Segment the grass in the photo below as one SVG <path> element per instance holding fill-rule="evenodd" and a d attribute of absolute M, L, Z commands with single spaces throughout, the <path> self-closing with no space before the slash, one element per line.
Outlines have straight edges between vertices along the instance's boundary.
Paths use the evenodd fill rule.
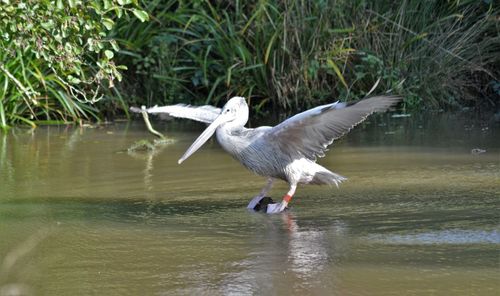
<path fill-rule="evenodd" d="M 454 109 L 468 106 L 494 108 L 500 104 L 499 64 L 500 60 L 499 7 L 491 2 L 465 0 L 461 1 L 415 0 L 392 1 L 338 0 L 308 1 L 291 0 L 229 1 L 182 1 L 142 0 L 142 5 L 152 18 L 149 22 L 126 18 L 120 20 L 108 37 L 116 38 L 122 46 L 115 63 L 127 65 L 129 70 L 124 73 L 124 81 L 106 92 L 106 96 L 95 105 L 87 104 L 45 64 L 38 62 L 33 55 L 12 46 L 0 55 L 0 127 L 5 129 L 9 124 L 23 123 L 29 125 L 97 120 L 127 113 L 128 106 L 182 103 L 222 105 L 232 95 L 246 96 L 254 112 L 263 116 L 268 111 L 297 111 L 334 100 L 356 100 L 371 94 L 389 93 L 403 95 L 405 99 L 404 106 L 407 110 Z"/>
<path fill-rule="evenodd" d="M 388 1 L 349 1 L 341 0 L 309 1 L 287 0 L 286 1 L 228 2 L 193 1 L 180 3 L 176 1 L 143 1 L 155 21 L 148 24 L 131 23 L 120 26 L 118 34 L 123 40 L 134 40 L 128 43 L 128 57 L 133 57 L 129 67 L 134 72 L 127 77 L 126 92 L 134 95 L 133 103 L 151 105 L 177 102 L 222 104 L 228 98 L 235 95 L 246 96 L 257 113 L 264 109 L 299 110 L 328 101 L 358 99 L 370 93 L 390 92 L 405 95 L 405 107 L 410 109 L 451 108 L 482 104 L 495 105 L 491 98 L 497 95 L 488 85 L 498 81 L 499 71 L 495 66 L 499 61 L 498 8 L 483 1 L 427 1 L 406 0 L 396 3 Z"/>
<path fill-rule="evenodd" d="M 494 102 L 490 101 L 495 95 L 493 89 L 488 87 L 491 82 L 498 81 L 500 73 L 495 65 L 499 64 L 500 38 L 498 24 L 498 8 L 488 5 L 483 1 L 426 1 L 404 0 L 395 8 L 388 7 L 389 3 L 377 2 L 371 7 L 366 7 L 363 14 L 357 15 L 356 22 L 361 23 L 365 29 L 355 39 L 355 47 L 366 54 L 376 56 L 381 61 L 375 65 L 377 76 L 382 77 L 383 86 L 387 89 L 400 88 L 407 97 L 406 104 L 413 108 L 448 108 L 468 106 L 476 106 L 483 103 L 493 106 Z M 358 67 L 358 73 L 371 72 L 364 69 L 371 62 L 366 58 Z M 376 76 L 370 79 L 376 80 Z"/>
<path fill-rule="evenodd" d="M 333 94 L 335 89 L 344 79 L 336 64 L 345 62 L 350 51 L 348 38 L 342 35 L 334 36 L 336 32 L 328 29 L 335 26 L 331 21 L 336 8 L 323 4 L 296 1 L 290 6 L 279 7 L 270 2 L 261 1 L 254 5 L 238 2 L 222 7 L 214 7 L 209 1 L 202 1 L 198 5 L 176 6 L 177 2 L 171 1 L 166 4 L 156 2 L 148 7 L 158 25 L 139 28 L 134 23 L 123 27 L 119 32 L 123 40 L 136 40 L 140 32 L 147 32 L 143 43 L 127 43 L 128 47 L 136 54 L 130 67 L 142 79 L 135 76 L 130 80 L 131 89 L 126 91 L 147 94 L 143 102 L 148 105 L 155 103 L 166 104 L 178 101 L 186 102 L 219 104 L 235 94 L 243 95 L 251 99 L 257 109 L 270 102 L 280 109 L 295 109 L 313 105 L 316 98 L 325 99 Z"/>
<path fill-rule="evenodd" d="M 0 53 L 0 61 L 4 61 L 0 66 L 0 71 L 4 75 L 0 75 L 0 128 L 7 129 L 9 125 L 22 123 L 34 127 L 38 124 L 59 124 L 84 120 L 97 119 L 98 110 L 96 108 L 78 101 L 69 91 L 67 85 L 63 84 L 53 72 L 35 59 L 30 53 L 12 49 L 12 51 L 5 51 Z"/>

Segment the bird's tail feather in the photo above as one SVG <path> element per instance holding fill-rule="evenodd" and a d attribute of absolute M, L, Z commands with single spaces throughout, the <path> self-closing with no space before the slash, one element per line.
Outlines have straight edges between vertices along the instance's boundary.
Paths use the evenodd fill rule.
<path fill-rule="evenodd" d="M 313 179 L 311 183 L 313 184 L 326 185 L 335 185 L 338 187 L 340 183 L 348 179 L 344 177 L 335 173 L 328 171 L 322 171 L 315 174 Z"/>

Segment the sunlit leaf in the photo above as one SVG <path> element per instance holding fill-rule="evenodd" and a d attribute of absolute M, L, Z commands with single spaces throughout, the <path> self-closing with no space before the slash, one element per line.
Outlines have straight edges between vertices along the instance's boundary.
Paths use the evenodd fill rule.
<path fill-rule="evenodd" d="M 334 71 L 340 80 L 343 85 L 344 85 L 347 90 L 348 88 L 348 86 L 339 68 L 332 59 L 327 59 L 327 63 Z"/>
<path fill-rule="evenodd" d="M 112 19 L 108 18 L 103 18 L 102 21 L 103 25 L 105 26 L 107 30 L 111 30 L 112 29 L 114 25 L 114 21 Z"/>
<path fill-rule="evenodd" d="M 104 9 L 106 10 L 110 8 L 112 5 L 111 1 L 109 0 L 103 0 L 104 5 Z"/>
<path fill-rule="evenodd" d="M 118 51 L 119 51 L 119 47 L 116 41 L 115 40 L 111 40 L 110 43 L 113 48 L 113 50 Z"/>
<path fill-rule="evenodd" d="M 108 59 L 112 59 L 114 57 L 114 53 L 110 50 L 105 50 L 104 53 L 105 55 Z"/>
<path fill-rule="evenodd" d="M 267 46 L 265 53 L 264 59 L 264 63 L 266 63 L 267 64 L 271 50 L 274 44 L 274 42 L 278 34 L 278 32 L 276 32 L 271 38 Z"/>
<path fill-rule="evenodd" d="M 149 15 L 144 11 L 136 9 L 132 9 L 133 14 L 142 22 L 149 20 Z"/>

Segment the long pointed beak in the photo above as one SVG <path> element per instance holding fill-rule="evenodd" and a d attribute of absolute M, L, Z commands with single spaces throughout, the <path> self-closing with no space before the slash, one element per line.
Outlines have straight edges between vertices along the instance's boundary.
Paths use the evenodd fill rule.
<path fill-rule="evenodd" d="M 214 120 L 203 132 L 193 143 L 187 150 L 182 157 L 178 160 L 178 164 L 180 164 L 189 157 L 195 152 L 213 135 L 217 128 L 219 126 L 225 121 L 225 117 L 221 115 Z"/>

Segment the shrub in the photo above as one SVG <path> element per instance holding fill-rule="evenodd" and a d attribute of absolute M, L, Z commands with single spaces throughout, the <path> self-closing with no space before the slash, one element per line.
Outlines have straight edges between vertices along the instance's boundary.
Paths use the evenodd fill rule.
<path fill-rule="evenodd" d="M 113 29 L 117 18 L 126 17 L 130 12 L 143 22 L 148 19 L 148 14 L 139 9 L 137 1 L 125 0 L 96 0 L 88 1 L 76 0 L 64 1 L 60 0 L 54 1 L 44 0 L 31 2 L 3 0 L 0 6 L 0 70 L 4 75 L 0 76 L 0 126 L 5 127 L 12 122 L 23 121 L 32 125 L 41 120 L 76 120 L 96 115 L 97 110 L 89 105 L 98 101 L 103 97 L 100 88 L 114 86 L 115 80 L 122 80 L 120 71 L 126 67 L 114 64 L 114 55 L 119 49 L 115 40 L 107 37 L 109 31 Z"/>

